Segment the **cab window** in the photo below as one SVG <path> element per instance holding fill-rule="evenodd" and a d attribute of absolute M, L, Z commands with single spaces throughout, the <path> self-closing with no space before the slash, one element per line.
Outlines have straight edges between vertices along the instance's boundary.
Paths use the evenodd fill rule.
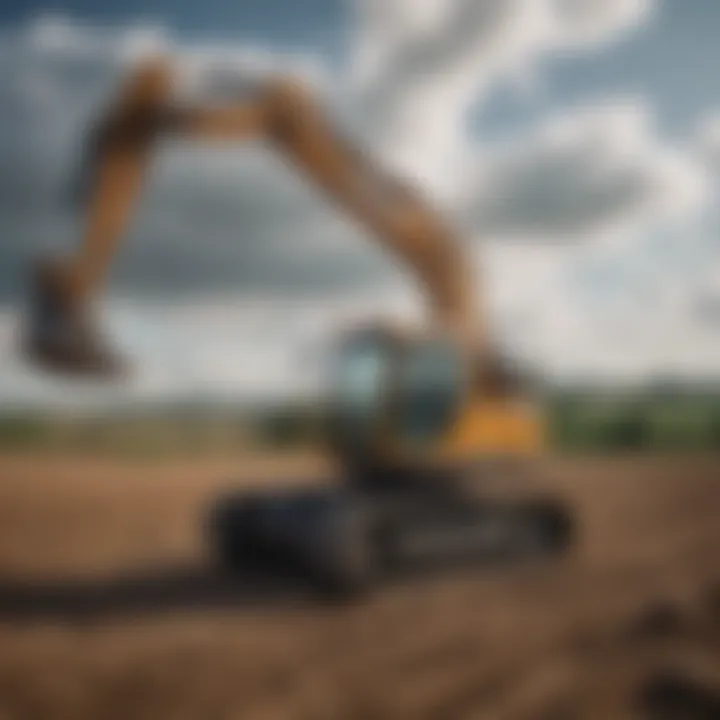
<path fill-rule="evenodd" d="M 390 370 L 391 356 L 390 349 L 380 342 L 370 341 L 352 343 L 341 352 L 335 378 L 334 399 L 334 431 L 353 444 L 362 443 L 370 439 L 375 432 L 387 406 L 386 396 Z"/>
<path fill-rule="evenodd" d="M 399 377 L 399 429 L 404 440 L 413 443 L 422 443 L 434 440 L 446 432 L 456 416 L 463 394 L 465 381 L 461 359 L 456 349 L 448 343 L 433 341 L 413 346 L 407 350 L 401 362 Z"/>

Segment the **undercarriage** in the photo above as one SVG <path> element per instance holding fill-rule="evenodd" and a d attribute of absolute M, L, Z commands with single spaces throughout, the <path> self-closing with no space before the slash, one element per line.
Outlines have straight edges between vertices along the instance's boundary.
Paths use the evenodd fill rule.
<path fill-rule="evenodd" d="M 323 593 L 353 593 L 366 591 L 378 583 L 412 573 L 438 571 L 497 560 L 507 561 L 552 555 L 563 551 L 572 540 L 572 522 L 563 504 L 551 497 L 482 497 L 440 484 L 414 486 L 404 483 L 390 487 L 368 484 L 346 483 L 342 485 L 295 487 L 285 490 L 235 494 L 222 499 L 214 508 L 209 521 L 210 540 L 215 554 L 227 568 L 238 569 L 246 565 L 292 569 Z"/>

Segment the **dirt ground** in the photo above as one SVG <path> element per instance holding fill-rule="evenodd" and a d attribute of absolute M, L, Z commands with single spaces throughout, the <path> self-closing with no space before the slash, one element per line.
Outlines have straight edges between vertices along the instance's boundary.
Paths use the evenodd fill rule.
<path fill-rule="evenodd" d="M 544 474 L 575 508 L 581 533 L 573 552 L 560 560 L 417 579 L 388 587 L 358 604 L 327 605 L 282 582 L 234 580 L 215 571 L 200 542 L 203 512 L 221 488 L 265 483 L 279 474 L 317 472 L 314 461 L 259 461 L 148 462 L 0 456 L 0 719 L 204 719 L 467 718 L 511 719 L 590 718 L 720 718 L 720 457 L 616 458 L 548 461 Z"/>

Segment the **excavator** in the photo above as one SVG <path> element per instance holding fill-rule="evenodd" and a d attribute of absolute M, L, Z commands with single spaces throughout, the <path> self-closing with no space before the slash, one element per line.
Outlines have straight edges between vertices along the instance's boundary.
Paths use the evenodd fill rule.
<path fill-rule="evenodd" d="M 327 443 L 338 468 L 337 482 L 236 494 L 218 501 L 211 513 L 207 531 L 215 556 L 230 567 L 271 558 L 290 561 L 323 589 L 359 590 L 399 568 L 441 566 L 509 553 L 554 553 L 568 547 L 572 534 L 571 515 L 559 499 L 539 492 L 501 495 L 486 490 L 491 479 L 531 468 L 545 441 L 541 411 L 524 391 L 522 377 L 493 349 L 485 316 L 477 311 L 477 287 L 460 239 L 422 193 L 386 170 L 338 132 L 319 103 L 301 82 L 283 76 L 256 81 L 223 103 L 179 102 L 173 93 L 178 70 L 169 58 L 154 58 L 135 68 L 92 128 L 79 183 L 87 212 L 82 242 L 73 256 L 39 261 L 34 269 L 30 309 L 23 349 L 28 360 L 55 372 L 112 379 L 126 375 L 127 366 L 99 331 L 92 309 L 139 192 L 157 140 L 167 136 L 217 142 L 261 141 L 277 152 L 362 225 L 397 260 L 412 270 L 428 301 L 428 319 L 419 328 L 386 321 L 371 323 L 340 335 L 335 353 L 326 413 Z"/>

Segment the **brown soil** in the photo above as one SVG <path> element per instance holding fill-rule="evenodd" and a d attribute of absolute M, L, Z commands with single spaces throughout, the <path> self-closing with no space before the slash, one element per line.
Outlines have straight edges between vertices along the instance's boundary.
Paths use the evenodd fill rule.
<path fill-rule="evenodd" d="M 549 461 L 545 474 L 576 510 L 581 535 L 572 553 L 560 560 L 417 579 L 382 589 L 362 603 L 325 606 L 286 582 L 227 578 L 214 570 L 200 543 L 201 513 L 222 488 L 270 482 L 293 471 L 312 475 L 320 470 L 314 461 L 218 461 L 134 464 L 119 461 L 11 456 L 0 458 L 0 719 L 157 719 L 490 718 L 601 718 L 720 718 L 720 457 L 671 457 Z"/>

